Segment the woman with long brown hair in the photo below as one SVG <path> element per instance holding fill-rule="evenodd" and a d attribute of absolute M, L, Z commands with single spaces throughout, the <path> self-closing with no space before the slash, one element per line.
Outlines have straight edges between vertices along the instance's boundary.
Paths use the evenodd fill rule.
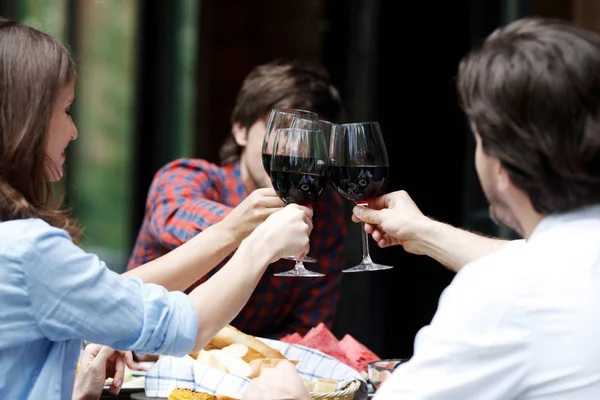
<path fill-rule="evenodd" d="M 74 101 L 75 71 L 74 64 L 66 48 L 53 38 L 35 29 L 2 18 L 0 27 L 0 399 L 71 399 L 82 339 L 117 349 L 156 354 L 183 355 L 202 348 L 218 330 L 231 321 L 246 302 L 268 265 L 283 255 L 300 255 L 307 251 L 313 211 L 296 205 L 284 206 L 272 189 L 258 190 L 217 224 L 166 255 L 122 276 L 110 270 L 95 255 L 87 253 L 76 245 L 81 229 L 54 200 L 51 182 L 61 179 L 66 147 L 79 136 L 68 109 Z M 188 295 L 181 292 L 237 248 L 236 253 L 221 271 Z"/>

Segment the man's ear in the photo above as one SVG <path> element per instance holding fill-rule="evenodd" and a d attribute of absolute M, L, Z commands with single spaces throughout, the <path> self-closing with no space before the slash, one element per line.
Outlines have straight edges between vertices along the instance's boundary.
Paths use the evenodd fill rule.
<path fill-rule="evenodd" d="M 497 157 L 494 161 L 494 167 L 495 175 L 497 190 L 502 193 L 509 189 L 513 186 L 512 182 L 508 173 Z"/>
<path fill-rule="evenodd" d="M 233 124 L 232 131 L 235 140 L 237 144 L 241 147 L 245 147 L 247 144 L 247 130 L 241 123 L 237 122 Z"/>

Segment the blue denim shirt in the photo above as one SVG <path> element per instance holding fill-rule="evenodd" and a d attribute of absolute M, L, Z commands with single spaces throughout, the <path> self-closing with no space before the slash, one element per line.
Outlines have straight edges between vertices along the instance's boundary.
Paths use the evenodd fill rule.
<path fill-rule="evenodd" d="M 181 356 L 191 351 L 197 334 L 198 320 L 192 304 L 183 292 L 169 292 L 161 286 L 143 283 L 140 279 L 124 277 L 110 270 L 95 256 L 74 245 L 65 231 L 52 227 L 40 219 L 0 222 L 0 399 L 63 400 L 71 398 L 82 339 L 120 349 L 133 350 L 137 352 Z"/>

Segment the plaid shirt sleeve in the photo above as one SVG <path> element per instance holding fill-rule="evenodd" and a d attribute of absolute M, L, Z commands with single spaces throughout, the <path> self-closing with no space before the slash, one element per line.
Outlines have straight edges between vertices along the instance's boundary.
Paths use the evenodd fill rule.
<path fill-rule="evenodd" d="M 340 296 L 342 275 L 341 270 L 345 268 L 343 249 L 347 229 L 344 218 L 344 199 L 332 188 L 328 188 L 315 205 L 313 220 L 314 225 L 310 240 L 311 247 L 309 255 L 317 259 L 317 264 L 306 264 L 308 270 L 314 265 L 315 270 L 324 273 L 325 277 L 317 278 L 299 278 L 301 286 L 301 291 L 296 304 L 293 308 L 291 319 L 285 326 L 285 330 L 272 337 L 282 337 L 287 334 L 297 332 L 303 335 L 311 328 L 322 322 L 330 329 L 332 329 Z"/>
<path fill-rule="evenodd" d="M 178 159 L 164 166 L 156 175 L 151 186 L 148 197 L 153 216 L 148 228 L 151 235 L 166 248 L 173 249 L 194 237 L 199 232 L 221 220 L 229 213 L 232 208 L 213 200 L 218 198 L 217 186 L 215 182 L 215 172 L 209 163 L 202 160 L 184 159 Z"/>

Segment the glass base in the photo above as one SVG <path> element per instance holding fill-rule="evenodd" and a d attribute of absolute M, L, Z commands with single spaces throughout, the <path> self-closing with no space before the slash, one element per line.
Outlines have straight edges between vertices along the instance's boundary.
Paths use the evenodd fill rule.
<path fill-rule="evenodd" d="M 287 271 L 279 273 L 274 273 L 274 276 L 285 277 L 320 277 L 325 276 L 324 274 L 316 272 L 310 271 L 304 268 L 294 268 L 294 269 Z"/>
<path fill-rule="evenodd" d="M 305 262 L 314 263 L 318 261 L 314 258 L 308 256 L 304 256 L 301 260 L 303 262 Z M 292 260 L 294 261 L 297 259 L 293 256 L 289 256 L 287 257 L 283 257 L 288 260 Z"/>
<path fill-rule="evenodd" d="M 394 267 L 392 266 L 375 263 L 372 262 L 368 263 L 364 262 L 356 266 L 346 269 L 342 270 L 343 273 L 357 272 L 374 271 L 391 269 Z"/>

